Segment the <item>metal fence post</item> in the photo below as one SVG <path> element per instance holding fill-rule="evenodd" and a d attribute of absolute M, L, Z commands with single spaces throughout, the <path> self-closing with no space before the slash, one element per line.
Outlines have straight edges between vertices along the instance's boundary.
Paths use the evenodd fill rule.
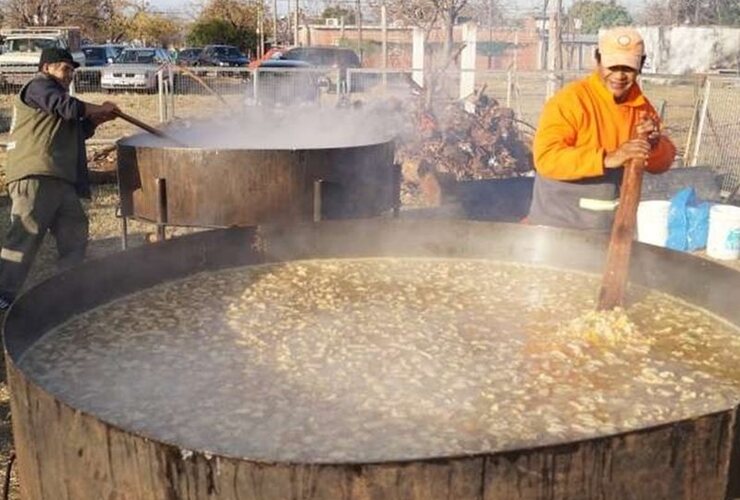
<path fill-rule="evenodd" d="M 683 165 L 688 166 L 691 164 L 694 140 L 696 128 L 702 102 L 702 90 L 706 82 L 706 77 L 704 77 L 699 86 L 694 88 L 694 100 L 692 113 L 688 131 L 685 142 L 683 156 Z"/>
<path fill-rule="evenodd" d="M 167 65 L 168 77 L 168 89 L 169 93 L 168 114 L 168 121 L 174 120 L 175 116 L 175 91 L 176 93 L 175 84 L 175 73 L 173 70 L 171 65 Z"/>
<path fill-rule="evenodd" d="M 506 100 L 506 106 L 507 108 L 511 108 L 512 89 L 513 85 L 512 72 L 513 71 L 509 70 L 507 72 L 507 77 Z"/>
<path fill-rule="evenodd" d="M 705 89 L 696 136 L 693 155 L 689 166 L 697 166 L 699 154 L 700 152 L 703 132 L 706 120 L 711 89 L 711 80 L 706 79 Z"/>
<path fill-rule="evenodd" d="M 157 73 L 158 98 L 159 118 L 160 123 L 164 123 L 166 120 L 165 112 L 166 114 L 165 105 L 164 88 L 163 75 L 163 71 L 160 69 Z"/>

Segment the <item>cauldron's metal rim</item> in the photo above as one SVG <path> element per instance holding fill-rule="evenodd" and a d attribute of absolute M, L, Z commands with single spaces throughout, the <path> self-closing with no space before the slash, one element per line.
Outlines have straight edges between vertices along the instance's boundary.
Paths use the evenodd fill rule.
<path fill-rule="evenodd" d="M 92 413 L 77 408 L 42 386 L 29 374 L 20 369 L 16 362 L 17 353 L 8 348 L 7 324 L 15 319 L 25 302 L 32 302 L 34 290 L 46 286 L 53 286 L 56 280 L 74 279 L 76 269 L 73 268 L 51 277 L 22 294 L 6 314 L 3 323 L 3 344 L 6 361 L 9 367 L 23 374 L 27 382 L 76 413 L 99 421 L 120 432 L 165 445 L 184 455 L 199 454 L 207 459 L 220 458 L 259 464 L 271 464 L 327 467 L 345 465 L 363 466 L 417 463 L 434 463 L 438 461 L 463 460 L 503 456 L 507 454 L 559 448 L 563 446 L 574 446 L 584 443 L 595 443 L 630 435 L 651 432 L 703 419 L 719 418 L 723 415 L 740 411 L 740 400 L 736 401 L 729 407 L 672 421 L 574 440 L 555 441 L 528 447 L 504 447 L 490 451 L 430 456 L 421 456 L 369 461 L 352 460 L 334 461 L 296 461 L 253 458 L 194 448 L 190 448 L 112 423 Z M 458 223 L 477 225 L 492 225 L 548 233 L 552 236 L 560 233 L 578 237 L 592 243 L 596 242 L 607 243 L 607 235 L 540 226 L 529 226 L 518 224 L 469 221 L 451 221 L 441 220 L 441 224 Z M 740 284 L 740 273 L 722 265 L 693 256 L 649 245 L 636 243 L 636 253 L 647 253 L 679 260 L 687 259 L 710 269 L 726 271 Z M 137 250 L 144 253 L 202 238 L 212 231 L 188 235 L 155 245 L 128 250 L 129 254 Z M 267 231 L 290 232 L 296 227 L 325 226 L 346 226 L 357 225 L 359 221 L 330 221 L 328 222 L 296 224 L 292 225 L 268 227 Z M 87 263 L 82 266 L 105 266 L 106 262 L 115 262 L 117 255 L 113 254 Z M 244 229 L 234 228 L 216 231 L 222 233 Z M 427 226 L 434 221 L 422 220 L 423 225 Z M 360 223 L 378 223 L 377 219 Z M 734 325 L 733 321 L 720 317 Z M 410 221 L 399 221 L 402 225 Z M 282 262 L 281 258 L 273 262 Z"/>
<path fill-rule="evenodd" d="M 285 151 L 289 152 L 304 151 L 319 151 L 342 150 L 374 146 L 391 143 L 396 141 L 397 137 L 391 134 L 384 137 L 376 137 L 358 141 L 350 144 L 339 144 L 325 145 L 313 147 L 292 147 L 288 145 L 277 147 L 262 147 L 258 144 L 252 146 L 248 145 L 229 147 L 213 147 L 187 146 L 143 144 L 142 145 L 132 144 L 132 141 L 147 136 L 149 136 L 143 133 L 120 138 L 115 143 L 117 147 L 128 147 L 140 150 L 175 151 L 191 152 L 195 151 L 202 152 L 211 152 L 216 153 L 220 152 L 249 151 Z M 165 142 L 167 139 L 160 139 L 152 137 L 151 141 Z"/>

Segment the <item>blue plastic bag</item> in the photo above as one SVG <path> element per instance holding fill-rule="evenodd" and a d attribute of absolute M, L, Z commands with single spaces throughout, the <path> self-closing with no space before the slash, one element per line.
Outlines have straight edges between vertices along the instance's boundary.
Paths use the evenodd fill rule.
<path fill-rule="evenodd" d="M 688 187 L 681 190 L 670 199 L 671 203 L 668 218 L 668 237 L 666 245 L 670 249 L 682 251 L 694 251 L 706 247 L 708 234 L 710 203 L 698 200 L 693 187 Z"/>

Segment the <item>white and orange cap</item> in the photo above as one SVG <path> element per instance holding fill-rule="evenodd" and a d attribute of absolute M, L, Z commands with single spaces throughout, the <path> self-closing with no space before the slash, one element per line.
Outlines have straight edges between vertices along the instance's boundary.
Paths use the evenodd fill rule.
<path fill-rule="evenodd" d="M 645 54 L 645 48 L 643 39 L 637 30 L 629 27 L 617 27 L 600 32 L 598 46 L 601 57 L 601 63 L 603 67 L 624 66 L 640 71 L 642 59 Z"/>

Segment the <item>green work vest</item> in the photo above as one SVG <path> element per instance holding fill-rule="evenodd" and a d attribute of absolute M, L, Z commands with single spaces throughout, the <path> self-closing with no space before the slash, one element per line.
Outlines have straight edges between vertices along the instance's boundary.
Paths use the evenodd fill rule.
<path fill-rule="evenodd" d="M 8 155 L 6 173 L 6 183 L 30 176 L 50 176 L 63 179 L 73 184 L 78 182 L 77 167 L 81 154 L 79 146 L 84 139 L 80 123 L 75 120 L 65 120 L 57 116 L 32 107 L 24 103 L 21 98 L 30 82 L 28 82 L 14 100 L 13 115 L 8 146 Z"/>

